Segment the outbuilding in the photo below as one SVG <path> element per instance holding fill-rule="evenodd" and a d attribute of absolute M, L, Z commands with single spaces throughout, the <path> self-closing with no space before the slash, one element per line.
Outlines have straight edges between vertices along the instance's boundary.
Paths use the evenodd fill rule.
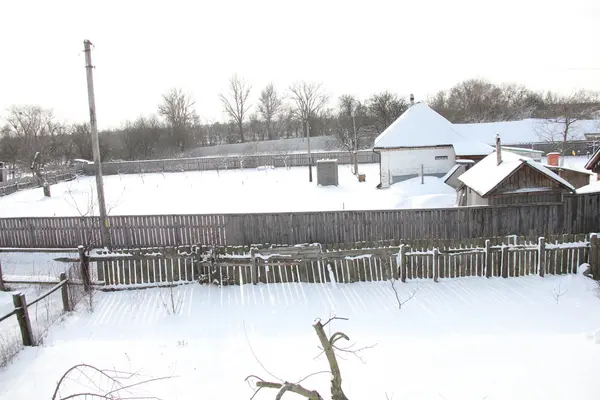
<path fill-rule="evenodd" d="M 444 177 L 456 164 L 456 160 L 467 159 L 476 162 L 482 159 L 493 151 L 493 147 L 480 142 L 464 138 L 453 127 L 452 123 L 433 110 L 426 103 L 418 102 L 413 105 L 375 139 L 374 151 L 380 154 L 380 174 L 381 182 L 379 187 L 386 188 L 395 183 L 422 175 Z"/>

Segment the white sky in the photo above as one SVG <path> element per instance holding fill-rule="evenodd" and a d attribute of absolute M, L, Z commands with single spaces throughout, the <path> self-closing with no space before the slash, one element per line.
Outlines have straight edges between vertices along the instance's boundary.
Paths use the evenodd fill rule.
<path fill-rule="evenodd" d="M 95 44 L 93 56 L 99 128 L 115 127 L 125 120 L 155 112 L 161 94 L 174 85 L 192 93 L 197 102 L 197 111 L 203 121 L 225 120 L 217 94 L 226 89 L 228 78 L 235 72 L 253 84 L 252 99 L 256 99 L 261 88 L 271 80 L 281 91 L 297 80 L 321 82 L 333 97 L 347 92 L 363 98 L 374 92 L 388 89 L 404 95 L 414 92 L 418 100 L 467 78 L 482 77 L 497 82 L 518 82 L 535 89 L 549 89 L 568 92 L 581 88 L 600 91 L 600 52 L 598 46 L 600 11 L 600 0 L 506 0 L 499 2 L 480 0 L 312 1 L 221 0 L 215 1 L 96 1 L 0 0 L 0 111 L 14 104 L 36 104 L 51 108 L 64 121 L 84 121 L 88 120 L 84 61 L 82 40 L 89 39 Z"/>

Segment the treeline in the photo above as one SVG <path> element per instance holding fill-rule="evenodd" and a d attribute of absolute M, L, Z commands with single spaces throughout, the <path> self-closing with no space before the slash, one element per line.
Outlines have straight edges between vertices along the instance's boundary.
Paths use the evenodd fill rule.
<path fill-rule="evenodd" d="M 284 94 L 271 84 L 259 91 L 256 102 L 251 101 L 252 88 L 250 84 L 237 76 L 232 76 L 227 90 L 218 97 L 228 118 L 228 122 L 201 123 L 192 97 L 180 89 L 173 89 L 163 95 L 156 114 L 127 122 L 118 129 L 101 131 L 99 135 L 102 160 L 131 160 L 176 157 L 181 157 L 200 147 L 224 144 L 306 136 L 307 125 L 311 136 L 331 135 L 337 138 L 338 148 L 351 151 L 355 148 L 371 144 L 373 139 L 409 107 L 410 98 L 387 91 L 375 94 L 364 100 L 347 94 L 332 100 L 322 85 L 303 82 L 293 84 Z M 488 122 L 529 118 L 564 118 L 568 115 L 578 118 L 593 117 L 600 107 L 597 94 L 582 91 L 569 96 L 560 96 L 553 92 L 539 93 L 520 85 L 496 85 L 484 80 L 467 80 L 426 100 L 430 106 L 453 122 Z M 8 111 L 1 126 L 0 147 L 0 158 L 13 170 L 28 168 L 36 152 L 40 153 L 39 160 L 49 168 L 76 158 L 92 159 L 91 133 L 88 123 L 61 124 L 54 116 L 52 110 L 37 106 L 12 106 Z"/>

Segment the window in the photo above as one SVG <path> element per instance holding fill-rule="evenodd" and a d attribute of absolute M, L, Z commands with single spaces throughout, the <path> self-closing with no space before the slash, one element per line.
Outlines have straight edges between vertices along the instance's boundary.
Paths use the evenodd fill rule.
<path fill-rule="evenodd" d="M 435 160 L 447 160 L 448 158 L 448 156 L 435 156 Z"/>

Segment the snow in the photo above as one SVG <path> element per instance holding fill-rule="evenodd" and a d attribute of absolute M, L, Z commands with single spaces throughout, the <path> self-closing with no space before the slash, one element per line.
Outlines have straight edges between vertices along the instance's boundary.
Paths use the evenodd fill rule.
<path fill-rule="evenodd" d="M 414 202 L 404 202 L 398 195 L 407 195 L 418 200 L 422 188 L 428 198 L 436 192 L 427 187 L 412 186 L 413 193 L 398 192 L 376 189 L 379 179 L 379 164 L 360 164 L 359 172 L 366 174 L 366 182 L 360 183 L 352 173 L 350 165 L 339 165 L 339 186 L 318 187 L 315 178 L 312 184 L 308 182 L 308 172 L 306 167 L 278 168 L 271 170 L 242 169 L 219 171 L 204 171 L 121 175 L 105 176 L 104 181 L 107 207 L 110 215 L 189 214 L 321 211 L 334 210 L 392 209 L 405 206 Z M 44 198 L 41 189 L 25 190 L 0 198 L 0 218 L 9 217 L 76 216 L 98 212 L 94 201 L 96 194 L 94 177 L 79 177 L 75 180 L 52 185 L 52 198 Z"/>
<path fill-rule="evenodd" d="M 501 137 L 503 143 L 515 145 L 547 141 L 540 138 L 552 135 L 557 139 L 564 128 L 564 124 L 554 122 L 542 119 L 526 119 L 518 121 L 508 121 L 484 123 L 458 124 L 453 125 L 454 129 L 464 137 L 473 140 L 477 140 L 492 145 L 495 143 L 495 138 L 498 133 Z M 594 120 L 582 120 L 573 124 L 570 133 L 574 140 L 584 139 L 584 133 L 598 132 L 598 121 Z"/>
<path fill-rule="evenodd" d="M 489 155 L 473 167 L 460 176 L 459 180 L 482 196 L 484 196 L 523 164 L 525 163 L 540 172 L 558 182 L 575 191 L 572 185 L 547 168 L 529 158 L 522 156 L 503 150 L 501 153 L 502 161 L 500 165 L 497 165 L 497 157 L 496 152 Z"/>
<path fill-rule="evenodd" d="M 419 288 L 414 297 L 399 310 L 389 282 L 345 284 L 277 284 L 218 288 L 194 284 L 175 288 L 174 295 L 181 307 L 180 315 L 169 315 L 164 305 L 170 289 L 153 289 L 96 294 L 94 313 L 81 308 L 51 328 L 42 346 L 23 350 L 12 365 L 0 372 L 0 400 L 30 400 L 50 397 L 62 373 L 79 362 L 113 370 L 137 372 L 148 377 L 174 376 L 170 379 L 149 385 L 144 395 L 176 400 L 206 398 L 214 400 L 251 398 L 252 391 L 243 379 L 252 374 L 271 379 L 252 354 L 274 375 L 292 381 L 327 368 L 325 360 L 319 356 L 318 341 L 311 325 L 317 316 L 325 319 L 333 315 L 348 317 L 349 321 L 335 321 L 327 325 L 331 332 L 344 331 L 358 347 L 377 345 L 360 353 L 364 363 L 352 356 L 339 359 L 346 394 L 353 399 L 385 399 L 385 394 L 398 399 L 508 399 L 547 400 L 572 398 L 582 400 L 600 398 L 600 387 L 596 384 L 600 346 L 592 341 L 600 325 L 599 300 L 595 294 L 596 283 L 579 275 L 569 277 L 566 291 L 556 303 L 552 292 L 559 282 L 565 282 L 563 276 L 443 280 L 439 283 L 427 280 L 395 284 L 400 299 L 406 299 L 415 288 Z M 322 374 L 307 379 L 304 384 L 329 398 L 328 375 Z M 62 397 L 81 389 L 84 378 L 77 377 L 67 383 Z M 274 399 L 276 392 L 264 389 L 256 396 L 256 400 Z"/>
<path fill-rule="evenodd" d="M 600 192 L 600 181 L 596 181 L 596 182 L 591 183 L 580 188 L 576 190 L 578 194 L 595 193 Z"/>
<path fill-rule="evenodd" d="M 468 139 L 460 135 L 449 121 L 433 110 L 426 103 L 418 102 L 408 109 L 375 139 L 374 148 L 420 147 L 453 145 L 456 155 L 486 155 L 493 151 L 491 147 L 476 140 Z"/>
<path fill-rule="evenodd" d="M 437 208 L 454 207 L 456 204 L 456 190 L 444 183 L 444 179 L 430 176 L 424 176 L 424 184 L 421 184 L 421 177 L 412 178 L 395 184 L 391 186 L 390 190 L 399 201 L 395 204 L 395 208 L 409 208 L 413 209 L 426 208 Z"/>
<path fill-rule="evenodd" d="M 566 169 L 570 169 L 576 171 L 590 173 L 590 171 L 585 168 L 585 166 L 589 158 L 586 156 L 563 156 L 562 159 L 562 163 L 561 167 Z M 547 157 L 542 158 L 542 164 L 547 165 Z"/>
<path fill-rule="evenodd" d="M 57 280 L 61 272 L 66 272 L 71 264 L 57 261 L 54 260 L 57 258 L 78 258 L 78 251 L 70 252 L 55 252 L 49 253 L 40 251 L 38 252 L 0 252 L 0 261 L 2 268 L 4 279 L 9 280 L 24 280 L 23 278 L 28 277 L 34 279 L 30 277 L 35 277 L 40 280 Z"/>

